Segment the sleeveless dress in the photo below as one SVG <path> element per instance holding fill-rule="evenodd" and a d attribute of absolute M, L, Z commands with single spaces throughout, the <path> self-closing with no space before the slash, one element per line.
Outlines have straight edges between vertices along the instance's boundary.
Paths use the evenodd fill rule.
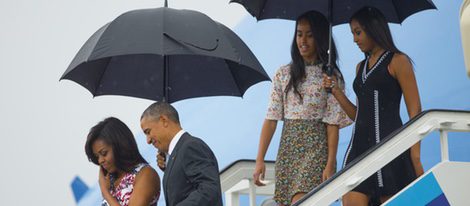
<path fill-rule="evenodd" d="M 145 167 L 151 167 L 147 164 L 143 163 L 137 165 L 135 169 L 131 172 L 124 175 L 119 184 L 116 188 L 113 187 L 114 183 L 116 180 L 112 175 L 111 178 L 111 185 L 110 192 L 113 197 L 115 197 L 121 206 L 127 206 L 129 202 L 131 194 L 132 194 L 136 175 L 137 175 L 140 170 Z M 157 192 L 157 194 L 155 194 L 154 198 L 150 204 L 150 206 L 156 206 L 161 192 Z M 109 206 L 105 199 L 104 201 L 103 199 L 102 206 Z"/>
<path fill-rule="evenodd" d="M 275 165 L 275 189 L 274 200 L 278 203 L 285 205 L 290 205 L 292 197 L 296 194 L 300 192 L 308 193 L 322 182 L 322 173 L 326 165 L 328 152 L 327 143 L 326 124 L 332 124 L 337 125 L 341 128 L 353 123 L 340 106 L 333 95 L 327 94 L 321 84 L 323 79 L 322 64 L 305 66 L 306 78 L 299 86 L 299 91 L 303 97 L 301 100 L 296 93 L 295 95 L 292 88 L 286 94 L 285 89 L 290 78 L 290 65 L 284 66 L 278 69 L 274 77 L 266 119 L 284 121 L 280 142 Z M 339 81 L 339 86 L 344 90 L 344 83 Z"/>
<path fill-rule="evenodd" d="M 357 97 L 357 110 L 354 129 L 351 141 L 346 152 L 344 163 L 346 165 L 375 145 L 381 141 L 392 132 L 402 126 L 402 122 L 399 111 L 402 94 L 401 88 L 397 80 L 389 74 L 388 67 L 394 54 L 388 51 L 383 53 L 375 65 L 370 68 L 366 68 L 368 64 L 368 58 L 360 64 L 359 69 L 353 84 L 353 88 Z M 416 175 L 411 160 L 409 149 L 374 174 L 352 190 L 366 194 L 373 200 L 381 196 L 387 196 L 395 194 L 415 179 Z"/>

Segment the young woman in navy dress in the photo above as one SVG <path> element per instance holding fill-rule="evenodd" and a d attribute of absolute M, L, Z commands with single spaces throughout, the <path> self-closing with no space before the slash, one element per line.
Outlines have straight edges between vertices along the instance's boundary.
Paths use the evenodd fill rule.
<path fill-rule="evenodd" d="M 403 125 L 400 115 L 400 103 L 403 95 L 405 101 L 409 117 L 412 118 L 421 112 L 421 105 L 417 85 L 410 58 L 395 46 L 386 20 L 381 12 L 373 8 L 364 8 L 354 15 L 350 22 L 350 27 L 354 37 L 354 41 L 365 55 L 365 60 L 359 62 L 356 68 L 357 75 L 353 83 L 353 88 L 357 97 L 357 105 L 352 104 L 342 91 L 337 86 L 335 77 L 324 76 L 323 86 L 332 88 L 332 93 L 350 118 L 355 120 L 352 138 L 345 154 L 344 165 L 348 164 L 381 141 L 391 133 Z M 343 197 L 343 206 L 368 205 L 372 199 L 382 203 L 399 191 L 424 172 L 420 160 L 420 144 L 418 143 L 371 176 Z"/>

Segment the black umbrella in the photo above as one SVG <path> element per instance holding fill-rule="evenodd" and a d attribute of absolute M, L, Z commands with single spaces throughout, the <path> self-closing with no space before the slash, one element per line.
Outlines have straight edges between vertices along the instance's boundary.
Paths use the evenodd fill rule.
<path fill-rule="evenodd" d="M 356 12 L 365 7 L 375 7 L 383 13 L 389 23 L 401 23 L 409 16 L 420 11 L 430 9 L 437 9 L 431 0 L 297 0 L 293 1 L 281 0 L 230 0 L 230 2 L 235 2 L 243 5 L 248 12 L 258 20 L 269 19 L 282 19 L 295 20 L 304 13 L 312 10 L 323 14 L 330 22 L 330 49 L 331 47 L 332 26 L 349 22 L 350 19 Z M 331 59 L 330 57 L 327 65 L 329 73 L 331 74 Z"/>
<path fill-rule="evenodd" d="M 293 1 L 277 0 L 232 0 L 229 2 L 235 2 L 244 6 L 248 12 L 258 20 L 269 19 L 283 19 L 296 20 L 297 17 L 306 12 L 314 10 L 321 13 L 328 18 L 333 25 L 336 25 L 349 22 L 349 20 L 352 16 L 356 12 L 364 7 L 374 7 L 381 11 L 389 22 L 394 23 L 401 23 L 409 16 L 420 11 L 430 9 L 437 9 L 431 0 L 297 0 Z"/>
<path fill-rule="evenodd" d="M 244 43 L 233 31 L 202 13 L 190 10 L 178 10 L 164 7 L 162 8 L 135 10 L 123 14 L 101 28 L 90 37 L 77 54 L 61 78 L 74 81 L 86 88 L 95 96 L 104 95 L 120 95 L 137 97 L 159 101 L 164 100 L 170 103 L 187 98 L 219 95 L 242 96 L 249 87 L 261 81 L 270 80 L 268 76 L 254 55 Z"/>

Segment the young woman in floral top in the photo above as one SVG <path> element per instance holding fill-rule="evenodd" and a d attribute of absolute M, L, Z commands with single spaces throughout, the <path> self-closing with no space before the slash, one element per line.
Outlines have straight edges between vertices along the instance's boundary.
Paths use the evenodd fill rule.
<path fill-rule="evenodd" d="M 139 153 L 136 142 L 132 133 L 128 127 L 123 122 L 116 118 L 110 117 L 100 122 L 90 130 L 85 147 L 85 150 L 89 160 L 95 164 L 100 166 L 99 177 L 99 184 L 104 199 L 102 205 L 117 206 L 149 205 L 156 206 L 160 193 L 160 180 L 158 175 L 154 169 L 150 167 L 143 157 Z"/>
<path fill-rule="evenodd" d="M 264 158 L 269 145 L 279 120 L 284 121 L 279 149 L 276 161 L 275 195 L 274 200 L 280 205 L 290 205 L 335 173 L 339 128 L 349 125 L 352 121 L 347 117 L 334 97 L 328 94 L 322 86 L 322 76 L 325 71 L 325 64 L 328 58 L 328 38 L 329 24 L 324 16 L 315 12 L 308 12 L 297 19 L 295 33 L 291 48 L 292 61 L 289 65 L 283 66 L 277 71 L 274 77 L 267 115 L 262 128 L 259 147 L 254 175 L 255 184 L 260 186 L 264 185 L 260 180 L 264 178 L 265 170 Z M 333 41 L 332 58 L 335 75 L 342 76 L 336 64 L 336 49 Z M 341 81 L 338 86 L 344 88 L 344 82 Z"/>

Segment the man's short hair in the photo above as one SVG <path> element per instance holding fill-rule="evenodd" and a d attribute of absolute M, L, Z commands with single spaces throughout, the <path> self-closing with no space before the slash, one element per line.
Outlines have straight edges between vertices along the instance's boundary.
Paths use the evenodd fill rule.
<path fill-rule="evenodd" d="M 180 124 L 178 112 L 176 110 L 172 105 L 168 103 L 163 101 L 159 101 L 152 104 L 144 111 L 141 117 L 141 120 L 146 117 L 148 117 L 154 120 L 158 120 L 158 119 L 161 115 L 165 115 L 166 116 L 172 121 L 176 123 Z"/>

